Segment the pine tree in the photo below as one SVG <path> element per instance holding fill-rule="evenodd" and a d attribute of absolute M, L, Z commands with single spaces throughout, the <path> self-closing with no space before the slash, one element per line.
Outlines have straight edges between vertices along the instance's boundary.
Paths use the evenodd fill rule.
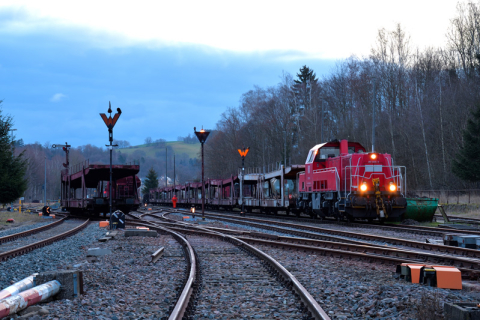
<path fill-rule="evenodd" d="M 145 196 L 145 194 L 149 194 L 149 191 L 158 187 L 158 176 L 155 170 L 151 167 L 148 172 L 147 176 L 144 182 L 144 185 L 142 189 L 142 192 Z"/>
<path fill-rule="evenodd" d="M 464 180 L 472 182 L 476 182 L 480 181 L 480 105 L 478 105 L 477 110 L 472 112 L 472 118 L 468 119 L 466 128 L 463 132 L 463 145 L 453 161 L 453 165 L 452 170 L 455 175 Z"/>
<path fill-rule="evenodd" d="M 294 79 L 295 83 L 299 84 L 303 83 L 304 84 L 308 82 L 306 81 L 314 82 L 316 83 L 318 79 L 316 77 L 315 73 L 310 68 L 305 65 L 299 70 L 301 72 L 296 74 L 299 80 Z"/>
<path fill-rule="evenodd" d="M 3 116 L 0 109 L 0 203 L 4 205 L 14 201 L 21 197 L 27 189 L 27 180 L 25 176 L 28 162 L 24 157 L 23 152 L 17 156 L 14 155 L 13 142 L 9 135 L 9 131 L 12 126 L 12 118 L 8 116 Z"/>

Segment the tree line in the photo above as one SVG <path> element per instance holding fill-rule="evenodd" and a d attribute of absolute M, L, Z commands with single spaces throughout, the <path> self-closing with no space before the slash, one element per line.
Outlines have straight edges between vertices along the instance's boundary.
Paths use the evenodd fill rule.
<path fill-rule="evenodd" d="M 465 180 L 453 173 L 452 166 L 464 143 L 464 134 L 469 119 L 480 103 L 480 4 L 476 3 L 458 3 L 456 15 L 451 21 L 444 48 L 413 48 L 409 43 L 409 37 L 399 24 L 392 30 L 381 29 L 368 57 L 359 58 L 354 56 L 338 62 L 330 74 L 319 80 L 309 67 L 303 65 L 296 77 L 284 72 L 278 85 L 266 88 L 256 87 L 242 95 L 240 106 L 225 110 L 205 146 L 206 175 L 212 177 L 227 177 L 236 173 L 242 161 L 236 149 L 250 146 L 250 151 L 245 161 L 247 167 L 259 167 L 276 162 L 303 164 L 309 149 L 316 144 L 337 139 L 346 139 L 360 142 L 370 151 L 374 143 L 375 152 L 391 153 L 396 165 L 406 165 L 409 189 L 453 189 L 478 188 L 478 182 Z M 376 135 L 371 134 L 374 126 Z"/>
<path fill-rule="evenodd" d="M 27 187 L 27 180 L 25 175 L 28 163 L 24 153 L 15 154 L 14 139 L 10 133 L 12 132 L 13 120 L 10 116 L 3 115 L 1 108 L 0 111 L 0 203 L 4 206 L 8 203 L 12 202 L 22 196 Z"/>
<path fill-rule="evenodd" d="M 12 149 L 13 154 L 24 162 L 24 172 L 19 173 L 25 184 L 15 197 L 5 202 L 1 202 L 2 191 L 0 189 L 0 203 L 7 203 L 16 200 L 21 196 L 25 196 L 25 201 L 42 200 L 44 196 L 44 186 L 46 177 L 47 192 L 46 197 L 50 200 L 59 198 L 61 187 L 60 176 L 63 165 L 66 161 L 64 151 L 60 148 L 53 148 L 49 142 L 42 144 L 37 142 Z M 174 151 L 171 147 L 159 148 L 153 156 L 140 149 L 136 149 L 131 153 L 127 154 L 120 149 L 113 149 L 113 164 L 140 164 L 139 178 L 147 177 L 149 169 L 153 169 L 159 174 L 159 185 L 163 186 L 165 179 L 165 172 L 167 168 L 168 181 L 172 184 L 174 173 Z M 73 166 L 88 160 L 90 164 L 109 164 L 109 153 L 107 149 L 88 144 L 80 147 L 71 147 L 69 155 L 69 164 Z M 175 176 L 179 184 L 198 176 L 200 165 L 196 158 L 192 159 L 186 153 L 175 154 Z M 11 143 L 7 147 L 12 148 Z"/>

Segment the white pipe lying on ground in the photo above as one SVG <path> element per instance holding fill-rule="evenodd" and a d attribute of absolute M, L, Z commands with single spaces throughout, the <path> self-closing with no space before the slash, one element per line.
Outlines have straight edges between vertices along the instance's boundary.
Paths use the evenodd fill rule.
<path fill-rule="evenodd" d="M 16 295 L 21 292 L 31 288 L 34 286 L 34 276 L 38 274 L 34 274 L 30 276 L 0 291 L 0 300 L 7 298 L 7 297 Z"/>
<path fill-rule="evenodd" d="M 8 297 L 0 301 L 0 318 L 16 313 L 26 308 L 39 302 L 43 301 L 52 296 L 58 293 L 61 285 L 59 281 L 54 280 L 41 285 L 25 291 L 21 292 L 17 295 Z"/>

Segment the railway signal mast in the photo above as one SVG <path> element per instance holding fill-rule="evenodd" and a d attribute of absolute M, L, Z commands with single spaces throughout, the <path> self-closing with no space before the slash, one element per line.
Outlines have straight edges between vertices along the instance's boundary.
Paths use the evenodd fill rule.
<path fill-rule="evenodd" d="M 246 150 L 245 147 L 242 149 L 237 149 L 242 159 L 242 176 L 240 190 L 240 198 L 241 200 L 242 210 L 241 214 L 244 215 L 245 213 L 244 208 L 243 189 L 244 173 L 245 175 L 244 166 L 244 160 L 249 151 L 249 147 L 246 148 Z"/>
<path fill-rule="evenodd" d="M 202 219 L 204 222 L 205 218 L 204 212 L 205 196 L 204 173 L 204 144 L 206 141 L 210 132 L 203 129 L 203 128 L 198 132 L 196 131 L 196 127 L 194 127 L 194 132 L 198 139 L 201 144 L 201 148 L 202 166 Z"/>
<path fill-rule="evenodd" d="M 66 157 L 66 163 L 63 163 L 63 165 L 66 171 L 66 175 L 70 174 L 69 173 L 69 148 L 71 148 L 71 144 L 70 146 L 66 141 L 65 144 L 66 145 L 58 144 L 52 144 L 52 148 L 62 147 L 62 149 L 65 153 Z M 64 197 L 69 198 L 67 195 L 69 192 L 69 190 L 64 189 L 62 183 L 61 197 L 61 201 L 63 201 Z"/>
<path fill-rule="evenodd" d="M 113 129 L 116 123 L 122 112 L 120 108 L 117 108 L 117 112 L 112 119 L 111 112 L 112 114 L 111 104 L 109 100 L 109 108 L 107 112 L 109 113 L 109 117 L 106 116 L 105 113 L 100 113 L 100 115 L 106 125 L 108 129 L 109 135 L 109 140 L 110 144 L 106 145 L 110 151 L 110 173 L 109 196 L 109 202 L 110 220 L 112 216 L 112 197 L 113 199 L 112 190 L 112 177 L 113 173 L 112 168 L 112 154 L 113 148 L 119 145 L 113 145 Z M 112 224 L 109 225 L 112 227 Z"/>

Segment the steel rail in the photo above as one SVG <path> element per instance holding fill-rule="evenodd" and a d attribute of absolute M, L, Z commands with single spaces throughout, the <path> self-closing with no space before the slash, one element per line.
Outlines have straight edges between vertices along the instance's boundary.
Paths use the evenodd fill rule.
<path fill-rule="evenodd" d="M 227 218 L 222 215 L 214 214 L 206 214 L 206 216 L 211 216 L 218 220 L 234 222 L 240 224 L 248 224 L 256 222 L 263 227 L 268 229 L 269 226 L 265 226 L 261 223 L 268 223 L 293 228 L 330 234 L 372 241 L 377 241 L 424 250 L 453 254 L 473 258 L 480 258 L 480 250 L 442 245 L 433 244 L 404 239 L 380 236 L 361 233 L 354 233 L 345 231 L 328 229 L 310 226 L 274 221 L 265 221 L 257 219 L 241 217 L 240 219 Z M 282 229 L 278 229 L 282 232 L 295 234 L 295 231 Z"/>
<path fill-rule="evenodd" d="M 289 237 L 291 236 L 280 236 L 255 232 L 231 230 L 218 228 L 204 227 L 207 229 L 226 233 L 231 232 L 243 239 L 251 239 L 246 237 L 261 238 L 267 238 L 271 240 L 278 241 L 278 243 L 290 243 L 302 245 L 312 245 L 320 247 L 354 252 L 369 253 L 379 255 L 405 259 L 411 259 L 418 261 L 433 263 L 437 264 L 444 263 L 468 270 L 476 270 L 480 271 L 480 260 L 438 254 L 393 248 L 389 246 L 372 245 L 364 242 L 356 241 L 348 241 L 344 242 L 332 241 L 327 241 L 328 237 L 319 237 L 323 240 L 316 239 Z M 152 214 L 152 216 L 159 218 L 156 214 Z M 184 228 L 190 227 L 187 225 L 183 225 Z"/>
<path fill-rule="evenodd" d="M 181 320 L 188 308 L 193 291 L 193 287 L 195 283 L 196 279 L 197 266 L 197 262 L 193 248 L 183 235 L 168 228 L 163 227 L 146 222 L 134 221 L 126 221 L 126 224 L 131 225 L 146 226 L 151 229 L 165 233 L 171 234 L 182 246 L 186 252 L 187 256 L 187 261 L 189 265 L 189 273 L 181 294 L 177 301 L 173 310 L 169 316 L 168 320 Z"/>
<path fill-rule="evenodd" d="M 292 274 L 277 261 L 269 255 L 238 238 L 231 235 L 224 234 L 217 231 L 207 230 L 204 228 L 195 226 L 194 228 L 187 231 L 196 233 L 201 230 L 209 235 L 213 235 L 242 247 L 270 265 L 278 274 L 282 276 L 283 280 L 288 287 L 292 287 L 315 319 L 320 320 L 330 320 L 330 318 L 317 302 L 315 300 L 308 291 L 296 278 L 293 274 Z"/>
<path fill-rule="evenodd" d="M 0 237 L 0 244 L 18 239 L 19 238 L 28 236 L 35 233 L 43 231 L 58 225 L 62 223 L 67 218 L 62 218 L 62 219 L 40 227 L 25 231 L 10 235 L 2 237 Z"/>
<path fill-rule="evenodd" d="M 438 236 L 442 237 L 446 233 L 458 232 L 466 234 L 479 235 L 480 237 L 480 229 L 476 231 L 474 230 L 467 230 L 444 227 L 431 227 L 412 225 L 401 225 L 375 224 L 364 222 L 351 222 L 339 221 L 328 219 L 313 219 L 309 217 L 300 217 L 288 215 L 268 215 L 254 212 L 250 212 L 249 214 L 258 218 L 273 218 L 279 220 L 286 220 L 310 223 L 319 224 L 331 224 L 344 225 L 361 228 L 377 228 L 379 229 L 406 232 L 414 234 L 421 234 L 433 236 Z M 457 217 L 449 217 L 449 219 L 480 221 L 480 219 Z M 212 210 L 217 212 L 219 210 Z M 234 213 L 229 215 L 235 215 Z"/>
<path fill-rule="evenodd" d="M 312 232 L 298 230 L 284 229 L 280 227 L 271 226 L 259 223 L 249 222 L 240 221 L 236 222 L 239 224 L 244 224 L 270 230 L 301 236 L 313 239 L 331 241 L 341 242 L 346 243 L 351 243 L 361 245 L 367 245 L 379 247 L 384 247 L 391 248 L 391 246 L 381 245 L 375 245 L 371 244 L 361 241 L 353 240 L 335 236 L 327 236 Z M 252 232 L 250 231 L 230 230 L 212 227 L 205 226 L 205 228 L 213 230 L 219 229 L 217 231 L 239 235 L 252 235 Z M 154 217 L 161 218 L 156 214 L 149 214 Z M 174 224 L 173 222 L 163 222 L 161 223 Z M 227 219 L 217 219 L 224 221 L 231 221 Z"/>
<path fill-rule="evenodd" d="M 22 255 L 34 250 L 51 244 L 57 241 L 65 238 L 72 235 L 86 227 L 89 222 L 88 218 L 84 223 L 68 231 L 64 232 L 60 234 L 25 246 L 1 253 L 0 254 L 0 261 L 5 261 L 10 258 Z"/>
<path fill-rule="evenodd" d="M 254 235 L 250 233 L 237 237 L 240 239 L 250 243 L 261 244 L 276 247 L 285 247 L 298 250 L 321 253 L 323 256 L 338 257 L 336 258 L 354 257 L 371 262 L 389 263 L 396 265 L 403 263 L 412 263 L 437 264 L 449 265 L 457 267 L 462 273 L 464 278 L 477 279 L 480 277 L 480 260 L 474 260 L 449 256 L 426 253 L 383 247 L 367 245 L 362 245 L 334 242 L 314 240 L 312 239 L 278 236 L 279 239 L 269 240 L 247 237 Z M 172 227 L 172 229 L 177 229 L 181 232 L 191 232 L 191 229 L 183 229 L 188 225 L 182 225 L 184 228 Z"/>

